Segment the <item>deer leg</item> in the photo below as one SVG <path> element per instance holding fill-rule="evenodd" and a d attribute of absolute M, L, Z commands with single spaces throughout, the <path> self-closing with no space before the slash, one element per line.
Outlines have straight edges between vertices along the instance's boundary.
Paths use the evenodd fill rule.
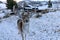
<path fill-rule="evenodd" d="M 23 33 L 20 35 L 22 36 L 22 40 L 26 40 L 26 35 L 27 34 Z"/>
<path fill-rule="evenodd" d="M 29 32 L 29 21 L 28 23 L 28 34 Z M 29 18 L 28 20 L 30 21 Z"/>
<path fill-rule="evenodd" d="M 22 40 L 26 40 L 26 34 L 24 32 L 24 21 L 22 21 L 23 23 L 23 28 L 22 26 L 23 32 L 21 33 L 22 37 Z"/>
<path fill-rule="evenodd" d="M 23 32 L 21 32 L 22 40 L 24 40 L 24 36 Z"/>
<path fill-rule="evenodd" d="M 27 34 L 23 33 L 23 39 L 26 40 L 26 35 Z"/>

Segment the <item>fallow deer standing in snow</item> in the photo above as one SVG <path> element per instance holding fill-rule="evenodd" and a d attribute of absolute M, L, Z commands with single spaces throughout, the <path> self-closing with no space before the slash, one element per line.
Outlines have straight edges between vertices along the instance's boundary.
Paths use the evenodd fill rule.
<path fill-rule="evenodd" d="M 25 13 L 27 14 L 22 13 L 22 18 L 17 21 L 18 29 L 21 34 L 22 38 L 22 40 L 27 40 L 25 39 L 24 38 L 24 26 L 25 28 L 24 24 L 29 21 L 29 12 Z M 29 31 L 29 26 L 28 29 Z M 25 36 L 26 36 L 26 35 L 25 34 Z"/>

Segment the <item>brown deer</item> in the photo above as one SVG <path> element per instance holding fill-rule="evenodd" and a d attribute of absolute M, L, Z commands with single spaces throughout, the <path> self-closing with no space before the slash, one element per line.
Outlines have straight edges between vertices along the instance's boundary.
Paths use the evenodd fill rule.
<path fill-rule="evenodd" d="M 24 25 L 23 24 L 23 20 L 19 19 L 17 22 L 19 33 L 21 33 L 22 39 L 23 40 L 24 40 L 23 29 Z"/>
<path fill-rule="evenodd" d="M 29 21 L 29 17 L 29 13 L 28 13 L 24 15 L 24 12 L 22 15 L 22 18 L 17 21 L 18 29 L 21 34 L 22 38 L 22 40 L 24 40 L 24 33 L 23 35 L 24 31 L 23 32 L 24 29 L 24 24 L 26 21 L 26 20 Z M 25 36 L 26 36 L 26 35 L 25 34 Z M 27 19 L 28 19 L 28 20 L 27 20 Z"/>

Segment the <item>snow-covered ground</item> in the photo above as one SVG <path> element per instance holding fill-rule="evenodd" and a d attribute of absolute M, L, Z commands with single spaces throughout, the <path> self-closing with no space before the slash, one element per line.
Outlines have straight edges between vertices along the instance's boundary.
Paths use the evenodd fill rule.
<path fill-rule="evenodd" d="M 50 12 L 42 15 L 42 17 L 39 18 L 35 18 L 35 17 L 30 18 L 30 21 L 29 21 L 29 32 L 26 32 L 26 40 L 60 40 L 60 11 L 56 11 L 56 12 Z M 4 18 L 4 19 L 0 19 L 1 22 L 0 22 L 0 40 L 21 40 L 22 39 L 20 34 L 18 34 L 17 20 L 19 19 L 19 17 L 15 15 L 11 16 L 7 18 Z M 0 12 L 0 17 L 2 17 L 6 14 L 3 13 L 1 14 L 1 12 Z M 26 29 L 25 31 L 27 31 L 28 30 L 28 25 L 25 25 Z M 44 6 L 42 7 L 44 9 L 47 8 L 47 6 L 46 7 Z M 2 7 L 2 6 L 4 6 L 5 4 L 1 6 L 0 7 L 2 7 L 4 9 L 4 7 Z M 55 8 L 55 6 L 53 6 Z M 41 9 L 41 8 L 39 7 Z M 57 6 L 56 6 L 57 7 Z M 5 7 L 6 8 L 6 7 Z"/>
<path fill-rule="evenodd" d="M 5 9 L 7 8 L 5 3 L 0 3 L 0 10 Z"/>
<path fill-rule="evenodd" d="M 18 34 L 17 35 L 18 32 L 16 22 L 18 18 L 14 16 L 4 19 L 2 19 L 2 22 L 0 24 L 0 40 L 19 40 L 20 38 Z"/>
<path fill-rule="evenodd" d="M 29 39 L 36 40 L 60 40 L 60 15 L 59 11 L 55 12 L 51 12 L 43 15 L 42 17 L 38 18 L 31 18 L 30 21 L 30 31 L 31 31 L 35 34 Z"/>
<path fill-rule="evenodd" d="M 42 15 L 42 17 L 38 18 L 30 18 L 29 27 L 29 33 L 25 34 L 27 35 L 26 38 L 28 40 L 60 40 L 60 11 L 55 11 L 57 12 L 50 12 Z M 21 35 L 18 34 L 18 30 L 17 25 L 18 16 L 11 16 L 11 17 L 3 19 L 2 18 L 2 22 L 0 22 L 0 40 L 21 40 Z"/>
<path fill-rule="evenodd" d="M 39 6 L 38 9 L 40 10 L 44 10 L 48 8 L 48 5 L 43 5 L 45 6 Z"/>

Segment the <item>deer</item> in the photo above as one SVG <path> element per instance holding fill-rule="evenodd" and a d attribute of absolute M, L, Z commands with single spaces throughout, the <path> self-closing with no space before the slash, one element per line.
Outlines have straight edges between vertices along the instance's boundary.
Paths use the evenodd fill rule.
<path fill-rule="evenodd" d="M 21 32 L 22 40 L 24 40 L 23 31 L 24 23 L 23 25 L 23 20 L 19 19 L 17 22 L 19 33 L 17 34 L 20 34 Z"/>
<path fill-rule="evenodd" d="M 24 31 L 24 26 L 25 28 L 24 23 L 26 23 L 26 20 L 28 23 L 29 19 L 29 12 L 27 12 L 27 14 L 22 13 L 22 18 L 20 19 L 18 19 L 17 23 L 19 32 L 21 33 L 22 39 L 22 40 L 26 40 L 24 37 L 24 33 L 23 35 Z M 28 19 L 28 20 L 27 21 L 27 19 Z M 29 29 L 29 28 L 28 27 L 28 29 Z M 26 38 L 26 35 L 25 36 Z"/>

